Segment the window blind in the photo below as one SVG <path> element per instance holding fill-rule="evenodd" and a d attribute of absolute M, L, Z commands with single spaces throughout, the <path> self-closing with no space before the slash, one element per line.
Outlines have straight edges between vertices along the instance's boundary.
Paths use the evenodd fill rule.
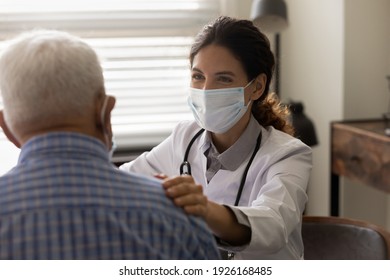
<path fill-rule="evenodd" d="M 195 34 L 208 22 L 220 14 L 221 0 L 108 0 L 85 0 L 81 1 L 69 0 L 63 2 L 42 0 L 0 0 L 0 52 L 5 48 L 4 40 L 14 36 L 19 32 L 36 28 L 45 28 L 63 30 L 82 37 L 97 51 L 102 63 L 107 94 L 116 96 L 117 102 L 112 115 L 112 123 L 115 140 L 120 150 L 142 149 L 156 145 L 168 136 L 175 124 L 184 119 L 192 118 L 186 102 L 189 77 L 188 53 Z M 6 140 L 1 130 L 0 131 L 0 144 Z"/>

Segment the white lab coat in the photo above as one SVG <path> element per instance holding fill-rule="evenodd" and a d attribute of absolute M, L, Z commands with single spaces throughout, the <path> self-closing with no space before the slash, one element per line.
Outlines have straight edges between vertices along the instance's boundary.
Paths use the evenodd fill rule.
<path fill-rule="evenodd" d="M 223 247 L 236 252 L 235 259 L 303 259 L 303 244 L 301 236 L 301 229 L 302 215 L 307 199 L 306 190 L 312 165 L 312 153 L 310 148 L 297 139 L 290 136 L 271 127 L 261 128 L 262 132 L 261 146 L 254 159 L 248 173 L 239 206 L 233 207 L 243 172 L 249 160 L 250 154 L 236 171 L 219 170 L 208 184 L 206 177 L 206 168 L 205 143 L 206 133 L 202 134 L 194 143 L 189 154 L 188 160 L 191 165 L 192 175 L 197 183 L 201 184 L 208 199 L 218 203 L 230 206 L 240 223 L 250 226 L 252 231 L 250 243 L 241 247 Z M 161 173 L 171 176 L 177 175 L 189 142 L 200 128 L 194 121 L 186 121 L 178 124 L 171 135 L 164 141 L 149 152 L 143 154 L 135 160 L 119 167 L 123 170 L 132 171 L 150 175 Z"/>

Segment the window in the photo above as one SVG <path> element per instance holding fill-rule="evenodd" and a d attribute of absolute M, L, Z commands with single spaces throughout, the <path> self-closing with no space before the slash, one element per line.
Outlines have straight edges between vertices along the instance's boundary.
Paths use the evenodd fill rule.
<path fill-rule="evenodd" d="M 117 103 L 112 115 L 112 121 L 115 140 L 120 150 L 140 150 L 154 146 L 167 137 L 175 124 L 181 120 L 191 118 L 190 112 L 186 103 L 186 93 L 189 82 L 188 52 L 194 36 L 202 26 L 220 14 L 220 0 L 82 0 L 53 1 L 49 0 L 0 0 L 0 52 L 5 47 L 4 40 L 11 37 L 24 30 L 35 28 L 47 28 L 64 30 L 82 37 L 93 46 L 101 58 L 106 84 L 106 92 L 117 97 Z M 8 156 L 14 160 L 15 148 L 10 150 L 0 129 L 0 145 L 1 153 L 0 166 L 5 161 L 9 164 Z M 4 157 L 5 150 L 11 153 Z M 11 167 L 17 162 L 13 161 Z M 5 171 L 0 169 L 0 174 Z"/>

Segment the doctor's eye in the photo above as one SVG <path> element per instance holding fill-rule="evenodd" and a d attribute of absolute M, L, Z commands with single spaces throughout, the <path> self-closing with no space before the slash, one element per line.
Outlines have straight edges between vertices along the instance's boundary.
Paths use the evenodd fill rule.
<path fill-rule="evenodd" d="M 203 80 L 204 78 L 205 77 L 201 74 L 197 73 L 193 73 L 191 76 L 192 80 L 197 81 Z"/>
<path fill-rule="evenodd" d="M 233 81 L 233 79 L 229 76 L 219 76 L 218 79 L 219 82 L 226 83 L 232 83 Z"/>

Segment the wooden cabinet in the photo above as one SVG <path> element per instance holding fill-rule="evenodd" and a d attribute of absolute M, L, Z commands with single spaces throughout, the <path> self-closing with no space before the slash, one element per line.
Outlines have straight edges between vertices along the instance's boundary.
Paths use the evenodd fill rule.
<path fill-rule="evenodd" d="M 350 179 L 378 189 L 382 191 L 390 193 L 390 137 L 385 134 L 385 124 L 384 120 L 363 120 L 357 121 L 331 122 L 331 216 L 339 216 L 339 176 L 344 176 Z"/>

